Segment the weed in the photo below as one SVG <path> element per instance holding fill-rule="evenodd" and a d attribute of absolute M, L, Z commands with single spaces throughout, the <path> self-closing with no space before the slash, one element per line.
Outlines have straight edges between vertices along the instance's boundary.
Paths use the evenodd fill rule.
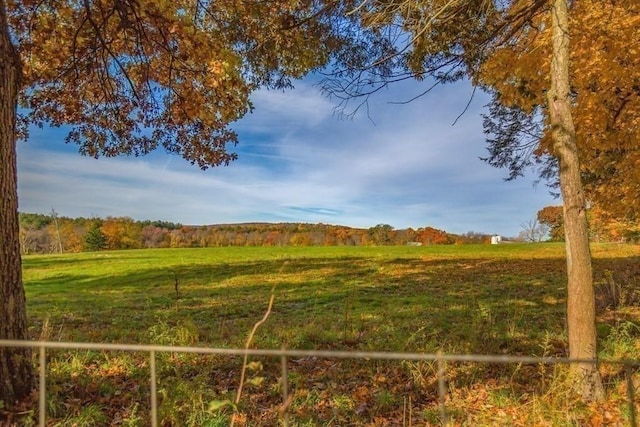
<path fill-rule="evenodd" d="M 197 328 L 193 322 L 189 320 L 182 320 L 175 326 L 171 326 L 167 320 L 157 319 L 156 323 L 149 328 L 149 337 L 151 342 L 158 345 L 175 346 L 194 346 L 198 341 L 198 333 Z"/>
<path fill-rule="evenodd" d="M 402 361 L 401 364 L 409 373 L 415 388 L 422 389 L 426 389 L 436 383 L 437 368 L 436 362 L 430 361 L 418 361 L 414 362 L 410 361 Z"/>
<path fill-rule="evenodd" d="M 398 400 L 396 396 L 389 390 L 385 389 L 380 389 L 375 393 L 375 397 L 377 406 L 384 410 L 392 407 L 397 404 L 398 404 Z"/>
<path fill-rule="evenodd" d="M 348 412 L 352 411 L 355 405 L 353 399 L 349 396 L 342 394 L 338 394 L 333 397 L 332 402 L 333 409 L 337 413 L 344 412 Z"/>
<path fill-rule="evenodd" d="M 158 410 L 159 417 L 163 420 L 165 424 L 192 427 L 199 427 L 210 423 L 217 422 L 222 418 L 228 416 L 223 412 L 217 411 L 213 412 L 210 410 L 209 402 L 215 400 L 216 396 L 211 388 L 199 378 L 194 379 L 174 378 L 166 378 L 159 384 L 160 404 Z"/>
<path fill-rule="evenodd" d="M 637 338 L 640 333 L 640 326 L 634 322 L 628 321 L 622 321 L 611 328 L 608 335 L 602 343 L 600 354 L 603 357 L 613 359 L 629 359 L 636 358 L 640 351 L 640 346 Z"/>
<path fill-rule="evenodd" d="M 68 416 L 60 423 L 60 427 L 93 427 L 97 425 L 107 425 L 108 421 L 108 418 L 101 407 L 95 404 L 90 404 L 81 408 L 80 409 L 77 414 Z"/>
<path fill-rule="evenodd" d="M 507 326 L 506 330 L 508 339 L 516 339 L 525 336 L 525 334 L 523 330 L 525 325 L 526 325 L 526 321 L 522 312 L 518 312 L 513 315 L 507 322 Z"/>
<path fill-rule="evenodd" d="M 136 402 L 131 409 L 129 414 L 122 420 L 122 427 L 136 427 L 144 425 L 143 419 L 138 413 L 139 406 Z"/>
<path fill-rule="evenodd" d="M 516 406 L 518 405 L 518 401 L 517 397 L 513 396 L 509 390 L 503 388 L 494 391 L 490 391 L 489 394 L 488 401 L 496 407 L 501 409 Z"/>

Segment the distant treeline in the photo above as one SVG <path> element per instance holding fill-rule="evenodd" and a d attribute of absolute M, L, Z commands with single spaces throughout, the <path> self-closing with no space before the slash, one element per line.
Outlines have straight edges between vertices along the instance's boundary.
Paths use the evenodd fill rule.
<path fill-rule="evenodd" d="M 335 225 L 298 223 L 251 223 L 219 225 L 193 226 L 164 221 L 137 221 L 127 217 L 87 218 L 72 218 L 30 213 L 20 213 L 20 235 L 23 254 L 152 248 L 243 246 L 352 246 L 375 245 L 424 245 L 490 243 L 491 235 L 471 231 L 461 235 L 453 234 L 431 227 L 401 229 L 397 230 L 385 223 L 366 229 Z"/>

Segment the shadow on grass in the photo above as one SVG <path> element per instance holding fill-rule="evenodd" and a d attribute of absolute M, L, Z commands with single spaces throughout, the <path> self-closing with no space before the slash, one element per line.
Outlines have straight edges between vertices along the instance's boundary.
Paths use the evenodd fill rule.
<path fill-rule="evenodd" d="M 161 318 L 173 324 L 185 321 L 193 322 L 201 332 L 200 340 L 211 345 L 240 345 L 245 335 L 265 311 L 271 289 L 275 285 L 276 298 L 272 315 L 256 342 L 278 348 L 282 345 L 306 348 L 355 348 L 367 350 L 414 351 L 453 351 L 478 354 L 501 353 L 539 355 L 547 350 L 540 347 L 541 338 L 552 336 L 556 341 L 564 337 L 565 267 L 563 259 L 447 259 L 344 257 L 307 257 L 237 262 L 212 262 L 189 265 L 156 265 L 151 255 L 134 257 L 135 271 L 100 273 L 100 266 L 114 259 L 123 260 L 124 255 L 97 258 L 79 259 L 74 271 L 26 281 L 29 312 L 35 334 L 46 317 L 52 324 L 64 324 L 71 337 L 102 340 L 101 329 L 114 341 L 146 341 L 145 332 Z M 606 271 L 627 269 L 640 262 L 638 258 L 595 260 L 596 279 L 601 280 Z M 49 260 L 30 259 L 27 268 L 43 268 L 50 262 L 57 265 L 62 261 L 73 264 L 73 258 Z"/>
<path fill-rule="evenodd" d="M 38 337 L 47 318 L 55 339 L 102 342 L 132 342 L 227 347 L 243 347 L 250 328 L 263 316 L 273 287 L 276 295 L 272 313 L 254 337 L 253 348 L 334 349 L 436 353 L 439 349 L 449 354 L 493 354 L 565 356 L 565 261 L 560 258 L 523 259 L 477 258 L 428 259 L 421 257 L 291 257 L 267 260 L 174 262 L 157 261 L 151 252 L 146 256 L 137 256 L 128 261 L 122 254 L 110 259 L 124 264 L 121 272 L 106 257 L 79 260 L 76 268 L 70 258 L 65 272 L 40 273 L 38 278 L 29 278 L 29 268 L 57 267 L 59 260 L 29 260 L 26 266 L 26 285 L 32 336 Z M 411 395 L 415 406 L 430 407 L 437 401 L 437 383 L 433 363 L 403 363 L 355 360 L 333 361 L 308 358 L 289 361 L 291 387 L 307 399 L 295 415 L 316 422 L 335 417 L 356 423 L 383 413 L 398 417 L 405 403 L 402 396 Z M 235 390 L 240 359 L 206 362 L 187 356 L 164 355 L 158 362 L 164 386 L 175 380 L 175 389 L 215 391 L 220 399 L 228 398 L 220 390 Z M 537 368 L 489 364 L 449 364 L 446 378 L 452 390 L 503 380 L 517 393 L 530 391 Z M 596 282 L 602 282 L 614 272 L 624 272 L 626 286 L 638 289 L 639 257 L 594 260 Z M 253 389 L 251 403 L 246 403 L 246 409 L 273 406 L 274 394 Z M 278 384 L 278 361 L 266 360 L 263 374 L 268 384 Z M 367 406 L 351 408 L 348 398 L 360 393 Z M 86 392 L 86 385 L 77 385 L 77 393 Z M 60 384 L 72 381 L 61 377 Z M 192 380 L 203 383 L 188 386 Z"/>

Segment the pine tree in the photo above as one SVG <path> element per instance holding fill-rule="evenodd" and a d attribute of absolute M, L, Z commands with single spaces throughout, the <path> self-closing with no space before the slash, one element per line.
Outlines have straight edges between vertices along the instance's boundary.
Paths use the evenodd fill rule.
<path fill-rule="evenodd" d="M 86 234 L 84 238 L 84 244 L 85 250 L 90 251 L 95 251 L 104 250 L 106 247 L 107 241 L 106 237 L 100 228 L 101 224 L 99 222 L 95 222 L 90 229 Z"/>

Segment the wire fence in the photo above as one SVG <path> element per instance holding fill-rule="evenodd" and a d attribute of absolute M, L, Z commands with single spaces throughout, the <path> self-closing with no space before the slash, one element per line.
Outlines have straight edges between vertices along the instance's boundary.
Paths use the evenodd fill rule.
<path fill-rule="evenodd" d="M 156 353 L 162 352 L 175 353 L 187 353 L 234 356 L 261 356 L 281 359 L 282 393 L 283 405 L 289 398 L 287 360 L 291 358 L 310 357 L 329 359 L 352 359 L 402 361 L 422 361 L 437 363 L 439 405 L 442 425 L 448 425 L 448 417 L 445 398 L 447 393 L 446 380 L 446 362 L 514 364 L 540 364 L 547 365 L 570 364 L 594 364 L 598 365 L 609 364 L 623 366 L 627 389 L 627 402 L 629 406 L 629 419 L 631 427 L 638 427 L 635 403 L 635 388 L 632 377 L 633 371 L 640 367 L 640 360 L 636 359 L 613 360 L 601 359 L 577 359 L 550 357 L 495 355 L 454 355 L 439 353 L 415 353 L 393 352 L 300 350 L 238 349 L 176 346 L 98 343 L 84 343 L 37 341 L 0 340 L 0 347 L 18 348 L 23 347 L 38 349 L 39 365 L 38 399 L 39 407 L 38 417 L 39 426 L 44 427 L 46 423 L 46 349 L 65 349 L 109 351 L 142 352 L 149 354 L 151 426 L 158 427 L 158 405 L 157 394 Z"/>

